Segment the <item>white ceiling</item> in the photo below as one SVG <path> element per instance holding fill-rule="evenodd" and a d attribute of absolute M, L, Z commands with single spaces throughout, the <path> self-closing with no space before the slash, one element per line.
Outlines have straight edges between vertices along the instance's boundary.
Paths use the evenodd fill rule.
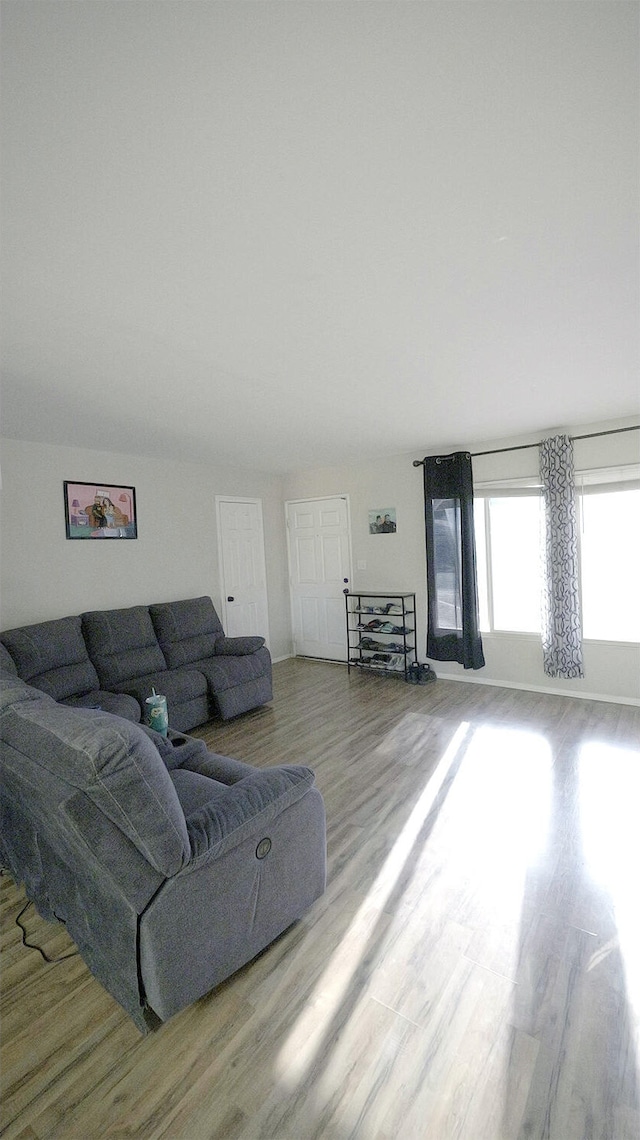
<path fill-rule="evenodd" d="M 20 2 L 2 4 L 4 65 L 3 222 L 3 434 L 17 438 L 282 471 L 512 436 L 630 416 L 638 409 L 639 274 L 638 13 L 637 3 L 221 2 L 214 0 Z"/>

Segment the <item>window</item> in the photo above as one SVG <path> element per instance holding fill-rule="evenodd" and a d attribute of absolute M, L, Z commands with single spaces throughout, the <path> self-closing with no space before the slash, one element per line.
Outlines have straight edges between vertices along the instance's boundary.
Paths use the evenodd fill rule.
<path fill-rule="evenodd" d="M 583 635 L 588 639 L 640 642 L 640 594 L 637 583 L 640 560 L 640 489 L 633 487 L 626 489 L 618 485 L 615 489 L 611 487 L 585 488 L 581 498 L 581 560 Z"/>
<path fill-rule="evenodd" d="M 480 619 L 481 632 L 510 631 L 528 633 L 541 632 L 541 558 L 542 500 L 536 490 L 525 493 L 477 495 L 474 500 Z"/>
<path fill-rule="evenodd" d="M 640 483 L 637 466 L 624 469 L 577 473 L 580 523 L 581 590 L 584 639 L 640 642 L 640 594 L 636 584 L 640 562 Z M 478 487 L 474 499 L 478 583 L 481 632 L 540 633 L 543 520 L 542 498 L 532 479 L 528 487 L 516 484 Z"/>

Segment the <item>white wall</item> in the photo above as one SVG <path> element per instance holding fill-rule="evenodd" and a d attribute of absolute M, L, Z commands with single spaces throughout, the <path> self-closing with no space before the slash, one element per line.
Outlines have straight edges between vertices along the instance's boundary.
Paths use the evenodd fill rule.
<path fill-rule="evenodd" d="M 122 606 L 208 594 L 220 605 L 214 495 L 244 495 L 263 499 L 271 650 L 276 659 L 292 652 L 283 500 L 346 493 L 350 497 L 353 546 L 354 589 L 413 590 L 418 596 L 418 653 L 423 660 L 426 635 L 426 569 L 423 516 L 422 470 L 411 465 L 420 454 L 401 455 L 372 464 L 300 471 L 282 480 L 262 473 L 164 462 L 112 453 L 2 440 L 1 469 L 2 544 L 0 554 L 0 627 L 7 628 L 98 608 Z M 466 672 L 454 664 L 436 663 L 437 674 L 477 682 L 489 682 L 636 702 L 640 699 L 640 647 L 593 642 L 585 643 L 585 679 L 565 682 L 544 677 L 539 642 L 535 637 L 499 634 L 484 637 L 485 669 Z M 96 478 L 136 487 L 140 538 L 129 542 L 77 542 L 64 538 L 63 480 L 91 481 Z M 576 467 L 601 467 L 640 460 L 640 431 L 575 443 Z M 474 476 L 477 482 L 536 474 L 537 450 L 474 458 Z M 385 507 L 397 508 L 397 534 L 369 535 L 368 510 Z M 445 449 L 478 451 L 530 441 L 519 439 L 476 444 L 471 441 Z M 624 425 L 614 424 L 554 428 L 543 434 L 566 430 L 572 435 Z"/>
<path fill-rule="evenodd" d="M 355 467 L 346 466 L 298 472 L 284 480 L 285 498 L 290 499 L 346 493 L 350 496 L 354 576 L 353 589 L 389 591 L 406 590 L 416 591 L 418 612 L 418 656 L 424 661 L 426 640 L 426 564 L 424 534 L 422 468 L 413 468 L 412 461 L 423 457 L 414 453 Z M 640 646 L 585 641 L 585 679 L 578 680 L 548 679 L 543 672 L 540 642 L 536 637 L 511 634 L 495 634 L 483 637 L 486 666 L 481 671 L 465 671 L 456 663 L 435 663 L 436 673 L 467 681 L 513 685 L 525 688 L 640 703 Z M 603 467 L 640 461 L 640 431 L 574 442 L 575 468 Z M 535 448 L 473 459 L 474 481 L 479 482 L 537 474 L 538 450 Z M 368 510 L 394 506 L 397 511 L 397 533 L 371 536 L 368 532 Z M 467 449 L 476 452 L 540 440 L 541 436 L 476 444 L 469 440 L 442 450 L 447 451 Z M 632 420 L 573 428 L 569 425 L 544 431 L 545 436 L 565 431 L 574 436 L 631 424 Z"/>
<path fill-rule="evenodd" d="M 0 459 L 2 474 L 2 546 L 0 556 L 0 626 L 4 629 L 83 612 L 88 609 L 113 608 L 209 594 L 220 608 L 215 494 L 261 498 L 263 506 L 270 627 L 270 649 L 275 658 L 290 655 L 291 641 L 286 544 L 281 478 L 261 473 L 174 463 L 117 454 L 4 439 Z M 127 485 L 136 487 L 139 539 L 129 541 L 70 541 L 65 536 L 63 480 L 89 482 L 97 479 L 112 485 Z"/>

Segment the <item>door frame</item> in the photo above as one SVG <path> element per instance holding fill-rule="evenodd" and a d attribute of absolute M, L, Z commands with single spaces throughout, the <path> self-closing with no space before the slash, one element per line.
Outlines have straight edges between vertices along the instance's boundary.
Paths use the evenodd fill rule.
<path fill-rule="evenodd" d="M 333 499 L 344 499 L 346 504 L 347 530 L 347 544 L 349 564 L 349 589 L 353 587 L 353 556 L 350 499 L 349 494 L 342 492 L 331 494 L 295 497 L 284 501 L 284 516 L 287 541 L 287 563 L 289 582 L 289 590 L 292 656 L 295 657 L 295 617 L 293 593 L 291 544 L 289 523 L 289 507 L 296 504 L 323 502 Z M 332 658 L 317 658 L 317 660 L 336 660 Z M 344 664 L 348 664 L 345 659 Z"/>
<path fill-rule="evenodd" d="M 266 644 L 270 644 L 269 598 L 267 585 L 266 562 L 266 553 L 264 533 L 263 504 L 262 499 L 251 496 L 215 494 L 215 505 L 218 554 L 218 572 L 222 613 L 221 618 L 226 633 L 227 627 L 227 595 L 229 591 L 225 582 L 222 534 L 222 520 L 220 506 L 222 502 L 248 503 L 256 505 L 258 509 L 260 528 L 263 564 L 265 573 L 264 577 L 265 611 L 267 625 Z"/>

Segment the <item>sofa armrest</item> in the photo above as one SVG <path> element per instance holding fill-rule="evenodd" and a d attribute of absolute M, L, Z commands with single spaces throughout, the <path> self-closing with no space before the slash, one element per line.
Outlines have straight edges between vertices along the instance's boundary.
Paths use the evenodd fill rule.
<path fill-rule="evenodd" d="M 256 767 L 235 759 L 209 751 L 204 741 L 176 731 L 169 728 L 167 738 L 145 725 L 139 726 L 153 742 L 162 758 L 166 768 L 171 772 L 177 769 L 183 769 L 203 775 L 223 784 L 232 785 L 256 772 Z"/>
<path fill-rule="evenodd" d="M 188 816 L 186 820 L 192 855 L 188 865 L 182 870 L 187 873 L 196 866 L 217 859 L 255 833 L 257 839 L 263 838 L 264 829 L 290 805 L 302 798 L 313 784 L 316 776 L 312 770 L 303 766 L 282 766 L 253 772 L 228 788 L 223 795 L 219 795 Z"/>
<path fill-rule="evenodd" d="M 256 767 L 239 760 L 207 751 L 205 756 L 196 756 L 187 758 L 180 767 L 208 777 L 218 782 L 230 786 L 255 774 L 257 770 Z"/>
<path fill-rule="evenodd" d="M 159 753 L 166 767 L 170 772 L 177 768 L 184 767 L 190 768 L 195 771 L 200 771 L 209 754 L 205 742 L 201 739 L 192 737 L 169 728 L 166 737 L 144 724 L 139 726 L 152 741 Z"/>
<path fill-rule="evenodd" d="M 265 642 L 265 638 L 258 636 L 241 636 L 239 637 L 224 637 L 217 640 L 215 646 L 216 655 L 242 656 L 254 653 L 264 646 Z"/>

